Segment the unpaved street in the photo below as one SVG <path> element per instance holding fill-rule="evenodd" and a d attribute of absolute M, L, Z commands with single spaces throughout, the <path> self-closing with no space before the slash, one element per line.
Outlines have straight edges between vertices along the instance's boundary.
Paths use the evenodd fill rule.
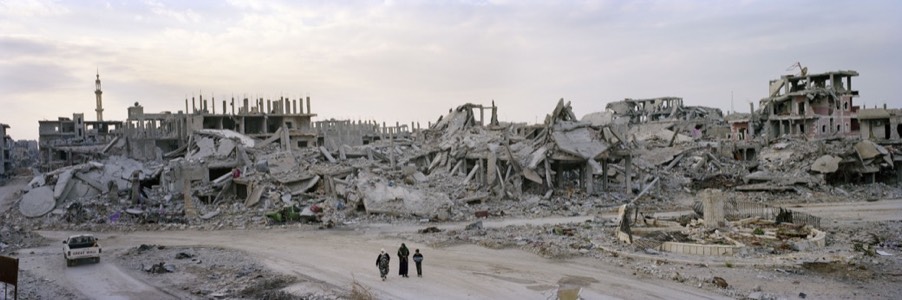
<path fill-rule="evenodd" d="M 301 277 L 311 281 L 295 288 L 302 289 L 348 289 L 353 277 L 376 292 L 380 299 L 544 299 L 550 297 L 561 282 L 582 285 L 584 299 L 717 299 L 721 297 L 665 280 L 639 280 L 624 271 L 589 258 L 565 260 L 549 260 L 518 250 L 494 250 L 472 245 L 455 246 L 441 249 L 431 249 L 417 244 L 407 244 L 412 248 L 420 248 L 426 256 L 423 278 L 401 278 L 397 276 L 397 261 L 392 261 L 392 275 L 387 282 L 380 281 L 374 262 L 380 247 L 392 253 L 402 241 L 381 238 L 371 232 L 365 234 L 359 231 L 297 231 L 280 229 L 265 231 L 229 231 L 195 232 L 191 231 L 143 232 L 99 235 L 108 251 L 134 247 L 140 244 L 181 245 L 227 247 L 244 251 L 257 258 L 276 271 Z M 34 250 L 36 258 L 25 259 L 24 266 L 35 269 L 47 268 L 43 274 L 57 282 L 69 285 L 91 298 L 113 299 L 132 296 L 164 298 L 168 296 L 107 263 L 79 266 L 60 272 L 65 266 L 51 246 Z M 60 240 L 70 233 L 62 232 L 42 232 L 49 239 Z"/>
<path fill-rule="evenodd" d="M 840 224 L 864 221 L 866 222 L 899 220 L 902 209 L 902 199 L 887 199 L 871 202 L 851 202 L 829 203 L 816 203 L 792 205 L 786 207 L 803 212 L 819 216 L 825 219 L 835 221 Z"/>

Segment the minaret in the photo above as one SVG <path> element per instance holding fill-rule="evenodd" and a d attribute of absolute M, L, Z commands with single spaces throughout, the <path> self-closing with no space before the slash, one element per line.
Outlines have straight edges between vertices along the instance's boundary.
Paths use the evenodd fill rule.
<path fill-rule="evenodd" d="M 99 78 L 99 69 L 96 76 L 95 87 L 97 88 L 95 89 L 96 101 L 96 109 L 95 109 L 97 116 L 97 121 L 103 121 L 102 95 L 101 86 L 101 82 Z"/>

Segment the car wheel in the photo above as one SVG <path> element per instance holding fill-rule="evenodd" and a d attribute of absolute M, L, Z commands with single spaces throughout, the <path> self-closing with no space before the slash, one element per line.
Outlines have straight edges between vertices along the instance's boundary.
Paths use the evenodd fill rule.
<path fill-rule="evenodd" d="M 66 261 L 67 267 L 71 267 L 73 264 L 72 260 L 68 259 L 66 259 Z"/>

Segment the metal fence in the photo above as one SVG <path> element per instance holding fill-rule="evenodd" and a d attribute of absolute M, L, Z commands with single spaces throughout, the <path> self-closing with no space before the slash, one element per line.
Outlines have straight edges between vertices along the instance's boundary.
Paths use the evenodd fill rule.
<path fill-rule="evenodd" d="M 725 204 L 725 216 L 729 219 L 740 219 L 754 217 L 759 217 L 768 220 L 773 220 L 779 223 L 782 222 L 797 224 L 809 225 L 815 227 L 820 227 L 821 218 L 810 214 L 791 210 L 780 207 L 776 207 L 764 204 L 749 202 L 739 202 L 727 201 Z"/>

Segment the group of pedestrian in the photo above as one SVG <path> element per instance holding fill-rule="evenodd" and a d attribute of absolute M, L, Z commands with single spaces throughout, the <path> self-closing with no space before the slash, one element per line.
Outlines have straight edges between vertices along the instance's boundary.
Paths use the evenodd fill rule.
<path fill-rule="evenodd" d="M 410 252 L 406 245 L 403 242 L 397 252 L 397 256 L 399 257 L 399 275 L 405 278 L 409 278 L 408 273 L 408 260 L 410 256 Z M 390 255 L 383 248 L 378 256 L 377 255 L 376 265 L 379 269 L 382 280 L 386 281 L 389 270 Z M 412 256 L 417 270 L 417 276 L 422 278 L 422 266 L 423 256 L 417 248 Z"/>

